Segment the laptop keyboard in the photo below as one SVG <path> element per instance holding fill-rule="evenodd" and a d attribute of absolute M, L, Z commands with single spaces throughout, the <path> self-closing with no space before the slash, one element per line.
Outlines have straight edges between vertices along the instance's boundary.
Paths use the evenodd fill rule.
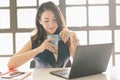
<path fill-rule="evenodd" d="M 70 71 L 70 69 L 64 69 L 66 70 L 62 70 L 60 73 L 60 74 L 65 75 L 69 75 Z"/>
<path fill-rule="evenodd" d="M 70 72 L 70 69 L 65 69 L 61 70 L 54 71 L 51 73 L 58 75 L 64 76 L 68 77 Z"/>

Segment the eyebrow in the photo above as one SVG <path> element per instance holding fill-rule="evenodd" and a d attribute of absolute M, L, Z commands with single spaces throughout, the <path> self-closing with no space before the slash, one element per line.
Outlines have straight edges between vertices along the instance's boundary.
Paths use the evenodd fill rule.
<path fill-rule="evenodd" d="M 49 19 L 47 18 L 42 18 L 45 19 Z"/>
<path fill-rule="evenodd" d="M 46 17 L 44 18 L 42 19 L 50 19 Z M 56 19 L 56 17 L 53 17 L 53 19 Z"/>

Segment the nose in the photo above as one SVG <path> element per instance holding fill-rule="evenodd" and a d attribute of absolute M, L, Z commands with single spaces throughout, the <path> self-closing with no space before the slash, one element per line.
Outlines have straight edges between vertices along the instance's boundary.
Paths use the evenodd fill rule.
<path fill-rule="evenodd" d="M 49 27 L 52 27 L 53 25 L 53 21 L 50 21 L 49 23 Z"/>

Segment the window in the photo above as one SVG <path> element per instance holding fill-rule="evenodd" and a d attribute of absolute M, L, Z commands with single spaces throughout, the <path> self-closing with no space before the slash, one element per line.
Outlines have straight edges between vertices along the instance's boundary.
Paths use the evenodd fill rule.
<path fill-rule="evenodd" d="M 120 25 L 120 6 L 116 6 L 116 24 L 119 25 Z"/>
<path fill-rule="evenodd" d="M 37 11 L 36 9 L 18 9 L 17 12 L 17 19 L 18 23 L 17 21 L 18 25 L 17 24 L 18 28 L 35 28 L 35 15 Z M 23 19 L 24 19 L 24 20 L 23 21 Z"/>
<path fill-rule="evenodd" d="M 54 2 L 56 5 L 59 5 L 59 0 L 39 0 L 39 4 L 40 6 L 43 2 L 50 1 Z"/>
<path fill-rule="evenodd" d="M 68 27 L 71 26 L 71 27 L 74 26 L 72 27 L 77 26 L 86 26 L 86 8 L 84 7 L 67 7 L 66 10 L 66 23 Z M 75 16 L 74 14 L 75 12 Z M 79 11 L 78 12 L 78 10 L 79 10 Z"/>
<path fill-rule="evenodd" d="M 0 19 L 1 17 L 0 22 L 0 29 L 6 29 L 10 28 L 10 9 L 9 0 L 3 0 L 5 1 L 1 0 L 0 1 Z"/>
<path fill-rule="evenodd" d="M 37 4 L 37 0 L 17 0 L 17 6 L 20 6 L 18 7 L 23 6 L 36 6 Z"/>
<path fill-rule="evenodd" d="M 120 52 L 120 39 L 119 38 L 120 34 L 120 30 L 115 30 L 115 45 L 116 43 L 115 48 L 116 46 L 115 50 L 116 52 Z"/>
<path fill-rule="evenodd" d="M 1 22 L 0 25 L 1 30 L 2 29 L 6 29 L 10 28 L 10 13 L 9 9 L 3 9 L 5 10 L 0 10 L 0 19 L 1 17 L 0 22 Z"/>
<path fill-rule="evenodd" d="M 9 3 L 10 3 L 9 0 L 3 0 L 5 1 L 1 0 L 0 1 L 0 7 L 9 7 L 10 6 Z"/>
<path fill-rule="evenodd" d="M 64 17 L 65 17 L 66 24 L 69 29 L 74 30 L 80 40 L 80 44 L 82 45 L 93 44 L 105 43 L 114 42 L 115 44 L 115 49 L 116 53 L 120 53 L 120 42 L 118 38 L 118 37 L 120 33 L 120 0 L 49 0 L 52 1 L 59 7 L 62 12 Z M 37 9 L 39 6 L 41 4 L 46 1 L 50 1 L 48 0 L 0 0 L 0 43 L 3 44 L 4 42 L 4 45 L 0 45 L 0 56 L 2 55 L 6 56 L 10 56 L 14 54 L 16 52 L 29 40 L 30 40 L 31 35 L 31 31 L 35 28 L 35 18 Z"/>
<path fill-rule="evenodd" d="M 30 40 L 31 34 L 27 32 L 23 33 L 16 33 L 16 52 L 21 49 L 28 40 Z"/>
<path fill-rule="evenodd" d="M 0 48 L 0 54 L 9 55 L 11 54 L 12 56 L 13 52 L 13 37 L 12 33 L 0 33 L 0 45 L 1 43 Z"/>
<path fill-rule="evenodd" d="M 87 9 L 89 9 L 89 26 L 109 26 L 109 12 L 108 14 L 109 10 L 108 6 L 91 6 Z M 99 10 L 100 10 L 100 11 L 99 12 Z"/>
<path fill-rule="evenodd" d="M 90 44 L 96 44 L 107 43 L 111 43 L 112 41 L 112 35 L 111 37 L 112 32 L 109 30 L 101 30 L 103 31 L 97 30 L 93 31 L 91 30 L 89 34 L 90 38 Z"/>
<path fill-rule="evenodd" d="M 80 41 L 80 43 L 79 41 L 80 45 L 87 45 L 87 31 L 75 31 L 76 35 L 77 33 L 77 37 Z"/>
<path fill-rule="evenodd" d="M 120 3 L 120 0 L 116 0 L 116 3 Z"/>
<path fill-rule="evenodd" d="M 109 2 L 109 0 L 88 0 L 88 3 L 91 4 L 108 4 Z"/>
<path fill-rule="evenodd" d="M 120 0 L 116 0 L 116 3 L 115 0 L 65 0 L 65 10 L 63 10 L 63 11 L 65 15 L 64 15 L 66 19 L 66 24 L 70 29 L 75 30 L 76 34 L 81 36 L 81 38 L 79 37 L 81 45 L 92 44 L 108 43 L 113 42 L 115 43 L 115 52 L 120 52 L 119 48 L 120 46 L 118 38 L 119 31 L 115 31 L 119 29 L 118 27 L 120 26 Z M 79 34 L 84 34 L 80 32 L 83 31 L 85 31 L 84 37 L 81 35 Z M 115 11 L 116 9 L 116 13 Z M 84 42 L 83 40 L 84 38 Z M 114 5 L 115 4 L 117 5 Z"/>

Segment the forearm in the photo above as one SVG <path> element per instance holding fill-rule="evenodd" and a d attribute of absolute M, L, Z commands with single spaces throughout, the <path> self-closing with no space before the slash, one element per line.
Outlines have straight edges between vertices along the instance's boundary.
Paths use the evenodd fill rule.
<path fill-rule="evenodd" d="M 75 51 L 77 46 L 80 45 L 79 40 L 77 38 L 76 34 L 74 32 L 72 36 L 70 39 L 70 44 L 69 51 L 70 49 L 70 54 L 72 57 L 73 59 L 74 57 Z"/>
<path fill-rule="evenodd" d="M 9 69 L 13 69 L 19 67 L 20 66 L 32 58 L 36 55 L 38 54 L 38 50 L 36 49 L 32 49 L 34 50 L 31 50 L 27 52 L 21 54 L 15 55 L 12 57 L 8 63 L 8 67 Z"/>
<path fill-rule="evenodd" d="M 70 55 L 73 59 L 74 57 L 74 55 L 76 47 L 73 45 L 71 45 L 69 49 L 70 51 Z"/>

